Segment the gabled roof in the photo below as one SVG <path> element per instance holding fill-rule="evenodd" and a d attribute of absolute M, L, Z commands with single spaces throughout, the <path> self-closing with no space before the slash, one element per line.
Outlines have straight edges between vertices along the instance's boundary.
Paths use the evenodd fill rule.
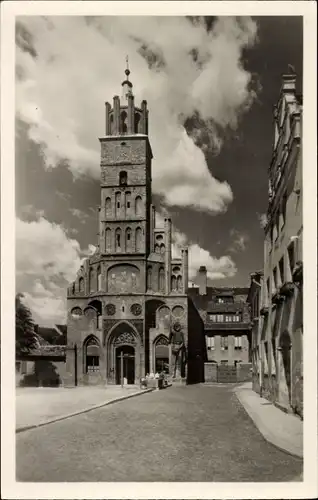
<path fill-rule="evenodd" d="M 207 287 L 206 291 L 207 291 L 206 295 L 200 295 L 198 287 L 190 287 L 188 290 L 188 294 L 197 308 L 199 309 L 206 310 L 208 309 L 208 304 L 213 301 L 214 298 L 224 293 L 228 296 L 247 296 L 250 287 Z"/>

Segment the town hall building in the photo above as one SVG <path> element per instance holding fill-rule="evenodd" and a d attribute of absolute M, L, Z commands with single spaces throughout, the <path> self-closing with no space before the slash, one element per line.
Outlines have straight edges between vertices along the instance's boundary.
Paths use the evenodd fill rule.
<path fill-rule="evenodd" d="M 152 201 L 152 183 L 151 174 L 152 152 L 148 134 L 149 113 L 146 100 L 139 107 L 135 105 L 132 84 L 129 79 L 130 71 L 126 69 L 126 79 L 122 82 L 123 97 L 114 96 L 113 105 L 106 103 L 105 114 L 106 128 L 104 136 L 100 138 L 101 152 L 101 173 L 98 242 L 96 252 L 83 263 L 74 282 L 68 287 L 67 302 L 68 307 L 66 366 L 68 385 L 98 384 L 120 384 L 123 376 L 126 384 L 137 384 L 146 373 L 166 372 L 175 379 L 189 383 L 202 382 L 204 378 L 204 363 L 207 359 L 203 322 L 188 293 L 188 248 L 182 248 L 180 258 L 172 258 L 171 219 L 165 218 L 164 228 L 156 228 L 156 213 Z"/>

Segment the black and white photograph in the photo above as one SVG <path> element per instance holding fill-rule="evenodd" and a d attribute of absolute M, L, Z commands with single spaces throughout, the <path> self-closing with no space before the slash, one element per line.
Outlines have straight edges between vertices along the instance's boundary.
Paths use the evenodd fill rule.
<path fill-rule="evenodd" d="M 13 470 L 8 473 L 18 490 L 6 488 L 4 498 L 97 498 L 88 484 L 111 483 L 140 498 L 160 497 L 160 483 L 167 485 L 163 498 L 187 498 L 183 483 L 191 483 L 188 495 L 207 498 L 265 498 L 268 486 L 276 483 L 269 498 L 298 498 L 317 494 L 317 285 L 316 244 L 316 114 L 316 73 L 316 60 L 305 48 L 309 26 L 300 7 L 311 2 L 284 2 L 279 14 L 255 11 L 255 5 L 274 2 L 165 2 L 181 8 L 159 12 L 158 2 L 8 2 L 15 12 L 2 30 L 15 35 L 9 51 L 2 50 L 3 84 L 7 84 L 7 68 L 12 67 L 11 108 L 1 120 L 3 149 L 12 144 L 11 156 L 2 160 L 2 383 L 7 412 L 11 408 Z M 228 484 L 227 497 L 212 487 L 207 497 L 208 483 Z M 136 483 L 149 483 L 150 496 L 137 496 Z M 7 115 L 12 124 L 11 137 L 5 129 Z M 212 6 L 227 3 L 228 13 Z M 312 73 L 314 86 L 305 84 Z M 309 17 L 315 17 L 315 8 L 308 9 Z M 4 242 L 8 225 L 11 239 Z M 76 495 L 70 492 L 80 482 Z M 9 437 L 9 426 L 1 429 Z"/>

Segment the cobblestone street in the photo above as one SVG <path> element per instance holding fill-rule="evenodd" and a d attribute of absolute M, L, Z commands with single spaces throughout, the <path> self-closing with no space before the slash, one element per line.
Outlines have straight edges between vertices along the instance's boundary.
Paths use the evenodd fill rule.
<path fill-rule="evenodd" d="M 188 386 L 150 393 L 37 429 L 26 431 L 17 435 L 17 480 L 38 482 L 89 481 L 261 481 L 291 481 L 302 472 L 302 460 L 281 451 L 265 441 L 237 399 L 231 386 Z"/>

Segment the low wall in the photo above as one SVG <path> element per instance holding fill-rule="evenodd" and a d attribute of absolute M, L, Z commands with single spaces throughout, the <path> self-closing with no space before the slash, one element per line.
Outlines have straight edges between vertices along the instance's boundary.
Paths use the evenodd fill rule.
<path fill-rule="evenodd" d="M 39 359 L 37 360 L 33 360 L 21 361 L 22 367 L 22 373 L 21 370 L 21 364 L 16 373 L 16 387 L 58 387 L 63 385 L 66 378 L 66 363 L 64 360 L 56 361 Z"/>
<path fill-rule="evenodd" d="M 250 363 L 239 363 L 237 366 L 237 374 L 238 382 L 243 382 L 252 381 L 252 364 Z"/>
<path fill-rule="evenodd" d="M 252 367 L 251 363 L 232 365 L 220 365 L 213 363 L 206 362 L 204 365 L 205 382 L 224 383 L 232 383 L 250 381 L 252 380 L 252 373 L 251 369 Z"/>

